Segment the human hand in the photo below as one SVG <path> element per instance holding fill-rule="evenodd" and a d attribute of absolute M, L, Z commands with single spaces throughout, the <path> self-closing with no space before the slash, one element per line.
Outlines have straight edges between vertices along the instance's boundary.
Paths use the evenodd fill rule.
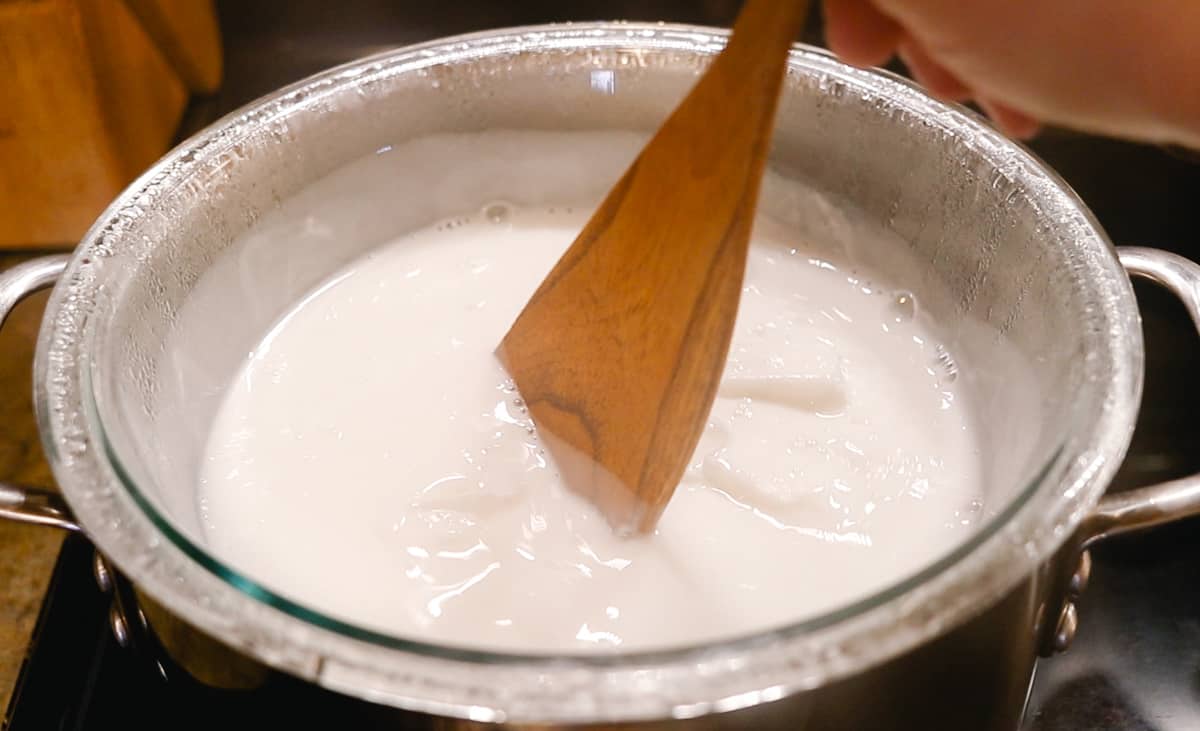
<path fill-rule="evenodd" d="M 917 80 L 935 95 L 955 101 L 974 99 L 1005 132 L 1017 137 L 1031 137 L 1043 122 L 1099 133 L 1200 148 L 1200 39 L 1200 2 L 1190 0 L 825 0 L 827 42 L 834 52 L 852 64 L 880 65 L 898 52 Z"/>

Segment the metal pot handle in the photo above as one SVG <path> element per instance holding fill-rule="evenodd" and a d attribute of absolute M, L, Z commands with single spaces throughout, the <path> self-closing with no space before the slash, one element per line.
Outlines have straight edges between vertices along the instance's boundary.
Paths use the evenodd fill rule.
<path fill-rule="evenodd" d="M 26 523 L 55 527 L 71 531 L 80 530 L 63 498 L 56 492 L 27 487 L 0 481 L 0 517 Z M 0 328 L 18 303 L 30 295 L 54 284 L 65 269 L 69 260 L 69 255 L 53 255 L 30 260 L 0 273 Z"/>
<path fill-rule="evenodd" d="M 1200 474 L 1144 487 L 1104 496 L 1096 507 L 1081 523 L 1073 537 L 1061 550 L 1055 562 L 1051 587 L 1048 596 L 1052 598 L 1043 608 L 1041 616 L 1054 622 L 1039 621 L 1039 653 L 1046 657 L 1066 650 L 1073 641 L 1078 622 L 1076 602 L 1086 587 L 1092 569 L 1088 548 L 1110 537 L 1179 520 L 1200 514 Z M 1158 249 L 1135 247 L 1118 247 L 1119 260 L 1129 275 L 1148 279 L 1165 288 L 1180 300 L 1196 327 L 1200 331 L 1200 266 L 1183 257 Z"/>
<path fill-rule="evenodd" d="M 1108 537 L 1146 528 L 1200 514 L 1200 473 L 1159 484 L 1105 496 L 1094 511 L 1082 522 L 1079 534 L 1083 549 Z M 1121 263 L 1130 275 L 1146 278 L 1165 288 L 1180 300 L 1196 327 L 1200 331 L 1200 266 L 1185 258 L 1169 252 L 1149 248 L 1121 247 L 1118 251 Z"/>

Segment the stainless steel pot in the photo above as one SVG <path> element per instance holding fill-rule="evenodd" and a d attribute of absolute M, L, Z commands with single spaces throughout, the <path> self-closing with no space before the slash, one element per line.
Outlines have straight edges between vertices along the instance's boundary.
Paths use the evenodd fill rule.
<path fill-rule="evenodd" d="M 1127 273 L 1151 278 L 1177 294 L 1200 325 L 1200 268 L 1169 253 L 1143 249 L 1115 250 L 1079 199 L 1043 164 L 965 110 L 933 101 L 901 78 L 847 67 L 814 48 L 793 51 L 771 164 L 807 182 L 818 195 L 788 202 L 804 236 L 817 241 L 869 230 L 895 243 L 863 254 L 884 268 L 917 262 L 903 273 L 963 360 L 985 414 L 986 518 L 977 534 L 930 567 L 848 607 L 794 625 L 714 644 L 646 653 L 570 657 L 500 654 L 429 645 L 414 637 L 391 637 L 337 620 L 279 596 L 207 552 L 196 528 L 192 477 L 200 443 L 226 378 L 280 310 L 331 271 L 380 240 L 439 213 L 397 204 L 393 231 L 358 232 L 340 246 L 297 233 L 288 251 L 262 250 L 230 267 L 234 238 L 303 185 L 383 145 L 432 132 L 487 129 L 653 129 L 726 38 L 717 30 L 663 25 L 585 24 L 482 33 L 390 52 L 326 72 L 277 92 L 225 118 L 178 147 L 126 190 L 92 228 L 73 255 L 33 261 L 0 275 L 0 317 L 26 294 L 57 281 L 42 327 L 35 364 L 35 399 L 42 438 L 66 502 L 6 484 L 0 491 L 1 514 L 20 520 L 81 529 L 166 619 L 174 617 L 246 657 L 343 693 L 423 714 L 424 721 L 563 725 L 617 723 L 807 729 L 931 727 L 926 709 L 948 697 L 958 699 L 942 717 L 945 729 L 1012 729 L 1017 724 L 1036 657 L 1067 646 L 1076 620 L 1072 601 L 1086 581 L 1086 546 L 1108 536 L 1200 512 L 1200 479 L 1192 478 L 1102 498 L 1128 444 L 1141 392 L 1143 354 L 1137 309 Z M 1029 387 L 1015 389 L 1014 368 L 1029 368 Z M 165 341 L 192 345 L 167 352 Z"/>

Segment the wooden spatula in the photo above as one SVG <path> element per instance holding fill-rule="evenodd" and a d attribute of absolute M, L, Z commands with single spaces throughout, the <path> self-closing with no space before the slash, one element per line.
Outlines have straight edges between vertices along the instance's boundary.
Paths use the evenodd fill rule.
<path fill-rule="evenodd" d="M 704 428 L 723 371 L 741 291 L 750 232 L 789 47 L 802 26 L 808 2 L 793 0 L 746 0 L 729 43 L 604 200 L 580 234 L 533 295 L 496 352 L 514 380 L 567 484 L 596 504 L 619 534 L 651 532 L 683 473 Z"/>

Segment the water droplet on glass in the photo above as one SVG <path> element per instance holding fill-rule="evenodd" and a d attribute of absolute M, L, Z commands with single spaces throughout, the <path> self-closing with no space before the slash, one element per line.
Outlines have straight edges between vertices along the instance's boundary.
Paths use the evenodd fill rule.
<path fill-rule="evenodd" d="M 951 355 L 940 343 L 936 348 L 936 360 L 938 365 L 944 373 L 943 383 L 950 383 L 956 380 L 958 373 L 958 369 L 957 364 Z"/>
<path fill-rule="evenodd" d="M 900 292 L 894 296 L 889 308 L 893 317 L 897 323 L 910 322 L 915 318 L 917 306 L 915 298 L 913 294 L 909 292 Z"/>
<path fill-rule="evenodd" d="M 512 214 L 512 210 L 510 205 L 505 203 L 497 202 L 484 206 L 483 211 L 483 215 L 488 222 L 495 224 L 501 224 L 509 221 Z"/>

